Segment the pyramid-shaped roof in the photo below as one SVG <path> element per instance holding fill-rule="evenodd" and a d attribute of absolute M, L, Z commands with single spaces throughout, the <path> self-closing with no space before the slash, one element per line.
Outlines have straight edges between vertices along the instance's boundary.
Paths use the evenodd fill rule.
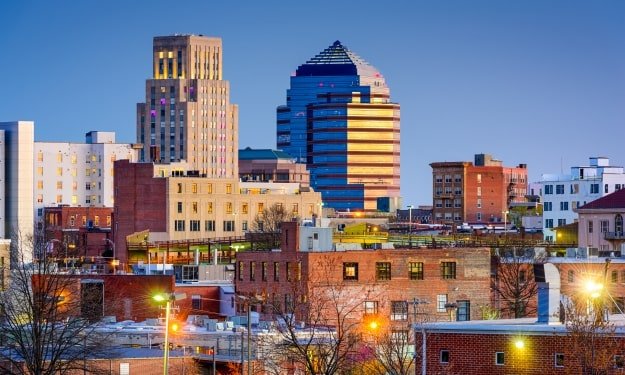
<path fill-rule="evenodd" d="M 310 59 L 304 64 L 299 66 L 296 73 L 297 76 L 334 76 L 349 75 L 372 76 L 381 76 L 378 70 L 372 66 L 359 56 L 351 51 L 337 40 L 333 44 Z"/>
<path fill-rule="evenodd" d="M 578 210 L 589 209 L 606 209 L 625 208 L 625 189 L 621 189 L 597 199 L 582 206 L 578 208 Z"/>

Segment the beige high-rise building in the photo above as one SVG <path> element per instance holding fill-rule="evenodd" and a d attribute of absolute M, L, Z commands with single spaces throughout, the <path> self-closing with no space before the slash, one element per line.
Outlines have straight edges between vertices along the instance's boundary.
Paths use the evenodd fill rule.
<path fill-rule="evenodd" d="M 220 38 L 191 35 L 155 36 L 153 43 L 153 78 L 146 80 L 146 102 L 137 104 L 137 140 L 144 145 L 140 152 L 140 160 L 161 163 L 186 161 L 189 170 L 197 171 L 198 175 L 213 178 L 238 178 L 238 107 L 230 102 L 230 89 L 229 82 L 222 79 L 222 43 Z"/>

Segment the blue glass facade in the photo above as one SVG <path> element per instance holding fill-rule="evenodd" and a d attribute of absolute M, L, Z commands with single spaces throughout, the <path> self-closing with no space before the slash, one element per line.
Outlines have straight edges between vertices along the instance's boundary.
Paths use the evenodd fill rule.
<path fill-rule="evenodd" d="M 295 76 L 291 76 L 286 105 L 277 108 L 277 147 L 300 161 L 306 161 L 311 175 L 311 186 L 321 193 L 325 206 L 341 210 L 375 210 L 377 198 L 381 196 L 399 196 L 399 105 L 389 103 L 389 91 L 382 76 L 378 71 L 337 41 L 331 46 L 299 67 Z"/>

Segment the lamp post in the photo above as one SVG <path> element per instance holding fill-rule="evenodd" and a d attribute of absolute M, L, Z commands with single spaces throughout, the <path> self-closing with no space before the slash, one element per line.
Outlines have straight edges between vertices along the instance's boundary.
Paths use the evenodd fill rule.
<path fill-rule="evenodd" d="M 507 238 L 507 217 L 509 213 L 509 211 L 507 210 L 505 211 L 502 212 L 502 213 L 504 217 L 504 237 Z"/>
<path fill-rule="evenodd" d="M 412 205 L 408 205 L 407 207 L 409 210 L 409 247 L 412 248 L 412 243 L 411 239 L 412 233 L 412 209 L 415 207 Z"/>
<path fill-rule="evenodd" d="M 114 243 L 111 239 L 107 238 L 105 238 L 104 241 L 111 244 L 113 252 L 113 258 L 111 263 L 113 267 L 113 274 L 116 274 L 116 267 L 117 263 L 116 258 L 115 244 Z"/>
<path fill-rule="evenodd" d="M 169 294 L 158 294 L 153 296 L 153 299 L 158 302 L 166 302 L 165 325 L 164 349 L 163 358 L 163 374 L 168 375 L 169 353 L 169 324 L 170 318 L 171 302 L 182 299 L 186 298 L 186 293 L 171 293 Z"/>

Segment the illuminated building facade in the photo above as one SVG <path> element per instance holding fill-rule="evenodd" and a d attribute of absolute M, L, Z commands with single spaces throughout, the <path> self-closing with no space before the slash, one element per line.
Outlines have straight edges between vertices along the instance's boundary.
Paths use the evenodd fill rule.
<path fill-rule="evenodd" d="M 220 38 L 189 35 L 169 36 L 155 37 L 153 44 L 153 78 L 146 80 L 146 102 L 137 104 L 137 140 L 144 145 L 140 153 L 140 160 L 164 163 L 186 161 L 189 169 L 197 171 L 200 176 L 215 178 L 237 178 L 238 107 L 229 101 L 230 83 L 222 79 L 222 43 Z"/>
<path fill-rule="evenodd" d="M 373 211 L 377 209 L 377 198 L 386 197 L 396 200 L 400 197 L 400 106 L 390 102 L 390 91 L 382 75 L 370 65 L 338 41 L 299 67 L 292 77 L 286 105 L 277 108 L 277 147 L 300 161 L 306 161 L 311 177 L 311 186 L 321 193 L 325 206 L 339 210 L 360 210 Z"/>

